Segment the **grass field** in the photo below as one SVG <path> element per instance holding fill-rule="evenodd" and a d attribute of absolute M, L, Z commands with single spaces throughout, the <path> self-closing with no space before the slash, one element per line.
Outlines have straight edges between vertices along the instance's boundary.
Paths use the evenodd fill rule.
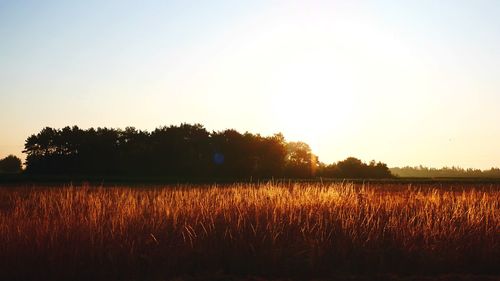
<path fill-rule="evenodd" d="M 434 185 L 322 183 L 269 183 L 265 184 L 237 184 L 220 186 L 196 185 L 153 187 L 96 187 L 87 185 L 63 187 L 0 187 L 0 280 L 91 280 L 166 280 L 180 276 L 202 280 L 207 276 L 260 276 L 264 278 L 330 278 L 336 276 L 444 276 L 488 276 L 485 280 L 495 280 L 500 274 L 500 186 L 495 184 L 475 185 Z"/>

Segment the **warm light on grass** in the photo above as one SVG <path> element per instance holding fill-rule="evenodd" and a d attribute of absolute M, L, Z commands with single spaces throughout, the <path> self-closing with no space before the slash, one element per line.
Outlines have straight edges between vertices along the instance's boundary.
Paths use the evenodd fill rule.
<path fill-rule="evenodd" d="M 0 270 L 2 278 L 11 277 L 51 279 L 138 277 L 168 278 L 179 274 L 222 271 L 233 274 L 296 276 L 302 274 L 328 275 L 340 273 L 356 274 L 393 272 L 402 274 L 465 273 L 498 274 L 500 259 L 500 191 L 497 187 L 461 188 L 404 187 L 400 185 L 356 186 L 349 184 L 235 184 L 226 186 L 195 186 L 152 188 L 119 187 L 115 188 L 83 187 L 49 188 L 5 188 L 0 190 Z"/>

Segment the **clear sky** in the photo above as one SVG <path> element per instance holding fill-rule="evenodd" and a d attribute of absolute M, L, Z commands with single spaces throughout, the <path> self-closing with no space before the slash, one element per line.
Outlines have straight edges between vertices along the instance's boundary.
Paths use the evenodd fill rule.
<path fill-rule="evenodd" d="M 385 162 L 390 166 L 414 165 L 489 168 L 500 164 L 500 1 L 423 0 L 407 1 L 160 1 L 36 1 L 0 0 L 0 159 L 11 153 L 20 156 L 26 138 L 46 126 L 59 128 L 67 125 L 120 127 L 130 126 L 150 130 L 162 125 L 178 124 L 183 122 L 204 124 L 209 131 L 229 128 L 268 135 L 281 131 L 288 140 L 301 140 L 310 144 L 320 160 L 327 163 L 354 156 L 366 161 L 373 159 Z"/>

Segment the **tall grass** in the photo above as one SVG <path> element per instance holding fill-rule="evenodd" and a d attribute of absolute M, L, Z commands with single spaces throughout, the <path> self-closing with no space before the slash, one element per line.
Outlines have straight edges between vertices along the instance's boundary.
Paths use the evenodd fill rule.
<path fill-rule="evenodd" d="M 187 186 L 147 188 L 118 187 L 6 188 L 0 189 L 0 279 L 134 279 L 153 278 L 164 279 L 183 274 L 219 272 L 242 275 L 289 276 L 329 276 L 337 274 L 374 274 L 391 272 L 397 274 L 436 274 L 447 273 L 500 274 L 500 188 L 420 188 L 408 186 L 355 186 L 351 184 L 271 184 L 239 184 L 224 186 Z"/>

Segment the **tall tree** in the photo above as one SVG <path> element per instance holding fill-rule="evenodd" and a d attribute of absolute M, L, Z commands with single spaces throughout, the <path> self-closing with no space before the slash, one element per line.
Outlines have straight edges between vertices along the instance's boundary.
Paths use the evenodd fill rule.
<path fill-rule="evenodd" d="M 302 142 L 288 142 L 286 148 L 287 146 L 287 166 L 286 168 L 288 176 L 297 177 L 301 177 L 305 178 L 314 176 L 318 167 L 318 157 L 312 153 L 310 146 L 306 143 Z"/>

